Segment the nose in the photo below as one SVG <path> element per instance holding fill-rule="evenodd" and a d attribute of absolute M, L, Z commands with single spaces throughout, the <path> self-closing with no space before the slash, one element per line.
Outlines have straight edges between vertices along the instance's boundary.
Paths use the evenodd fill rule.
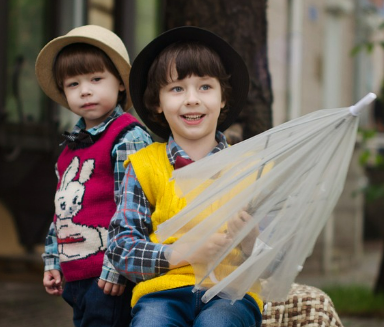
<path fill-rule="evenodd" d="M 81 90 L 81 97 L 86 97 L 90 95 L 92 95 L 92 93 L 91 88 L 87 85 L 82 85 L 80 92 Z"/>
<path fill-rule="evenodd" d="M 196 91 L 194 90 L 188 90 L 186 93 L 185 104 L 186 106 L 190 106 L 199 105 L 200 104 L 200 100 L 198 95 Z"/>

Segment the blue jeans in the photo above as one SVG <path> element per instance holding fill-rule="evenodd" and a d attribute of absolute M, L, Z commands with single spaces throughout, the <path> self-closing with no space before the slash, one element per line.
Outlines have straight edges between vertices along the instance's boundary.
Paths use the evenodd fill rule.
<path fill-rule="evenodd" d="M 124 293 L 120 296 L 115 296 L 105 295 L 102 290 L 97 286 L 98 278 L 93 278 L 89 279 L 76 281 L 66 283 L 64 289 L 62 296 L 67 303 L 73 307 L 73 322 L 76 327 L 92 326 L 97 327 L 107 327 L 129 326 L 131 318 L 130 313 L 130 304 L 132 293 L 132 283 L 129 283 L 126 287 Z"/>
<path fill-rule="evenodd" d="M 241 300 L 237 300 L 233 305 L 229 301 L 216 296 L 207 303 L 203 303 L 201 299 L 205 291 L 192 292 L 193 287 L 191 286 L 152 293 L 141 297 L 132 310 L 132 327 L 182 327 L 191 326 L 200 327 L 204 326 L 209 327 L 215 326 L 220 327 L 239 327 L 244 326 L 248 327 L 261 326 L 262 317 L 259 309 L 254 299 L 247 295 Z"/>

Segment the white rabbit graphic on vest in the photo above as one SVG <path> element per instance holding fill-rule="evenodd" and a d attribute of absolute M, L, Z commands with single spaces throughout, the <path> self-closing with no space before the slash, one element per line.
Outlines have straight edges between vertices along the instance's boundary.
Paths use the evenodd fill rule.
<path fill-rule="evenodd" d="M 75 156 L 65 171 L 61 179 L 60 187 L 57 191 L 55 197 L 55 211 L 57 219 L 56 224 L 58 243 L 58 250 L 61 262 L 81 259 L 106 249 L 107 235 L 107 229 L 103 227 L 95 227 L 74 223 L 73 219 L 82 208 L 82 203 L 86 188 L 85 184 L 90 178 L 94 170 L 94 159 L 87 159 L 82 165 L 78 180 L 74 180 L 79 170 L 79 158 Z"/>

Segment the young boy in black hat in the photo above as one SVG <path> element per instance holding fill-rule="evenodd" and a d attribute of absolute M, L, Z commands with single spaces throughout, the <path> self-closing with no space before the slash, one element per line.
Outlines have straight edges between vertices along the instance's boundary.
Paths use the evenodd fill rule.
<path fill-rule="evenodd" d="M 169 245 L 159 243 L 155 234 L 158 225 L 175 215 L 186 205 L 185 199 L 176 197 L 173 183 L 170 179 L 173 170 L 217 152 L 228 146 L 222 132 L 231 124 L 239 113 L 247 97 L 249 79 L 247 69 L 241 57 L 223 40 L 211 32 L 194 27 L 182 27 L 165 32 L 149 44 L 138 56 L 132 66 L 130 78 L 131 97 L 136 111 L 151 130 L 164 139 L 168 139 L 168 143 L 155 143 L 128 157 L 126 175 L 122 184 L 123 198 L 110 224 L 107 257 L 120 273 L 137 284 L 134 289 L 132 300 L 132 326 L 261 326 L 261 301 L 255 293 L 249 293 L 233 304 L 228 300 L 216 297 L 206 303 L 201 302 L 204 291 L 192 292 L 195 278 L 191 264 L 209 261 L 210 255 L 230 241 L 227 234 L 216 233 L 193 257 L 176 265 L 170 264 L 165 254 Z M 251 216 L 243 213 L 235 224 L 241 224 Z M 243 246 L 245 254 L 250 254 L 252 246 Z"/>

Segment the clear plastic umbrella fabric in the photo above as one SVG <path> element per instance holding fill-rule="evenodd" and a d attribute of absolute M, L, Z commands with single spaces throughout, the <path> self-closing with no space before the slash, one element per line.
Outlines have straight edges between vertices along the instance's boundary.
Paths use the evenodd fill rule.
<path fill-rule="evenodd" d="M 248 292 L 258 293 L 264 301 L 284 301 L 294 280 L 313 248 L 316 240 L 333 210 L 343 189 L 351 157 L 354 149 L 359 119 L 352 111 L 354 107 L 320 110 L 283 124 L 176 171 L 173 175 L 178 196 L 186 198 L 187 206 L 175 216 L 158 227 L 157 236 L 162 242 L 171 237 L 177 239 L 169 248 L 167 257 L 173 265 L 182 260 L 191 262 L 196 278 L 195 289 L 207 289 L 202 301 L 207 302 L 216 295 L 234 301 L 240 299 Z M 204 264 L 190 259 L 211 240 L 212 236 L 220 234 L 228 235 L 227 240 Z M 365 106 L 376 97 L 371 93 L 361 101 L 360 107 Z M 242 212 L 246 212 L 248 219 L 242 219 Z M 236 223 L 240 217 L 241 224 Z"/>

